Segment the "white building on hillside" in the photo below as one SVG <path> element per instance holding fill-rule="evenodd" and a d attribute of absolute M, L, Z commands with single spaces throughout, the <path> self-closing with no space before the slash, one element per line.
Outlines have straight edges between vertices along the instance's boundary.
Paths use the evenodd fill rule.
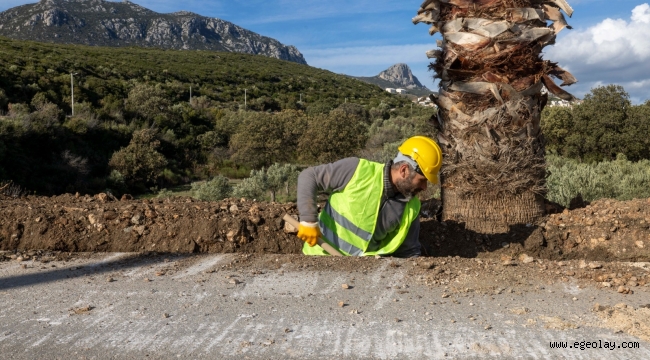
<path fill-rule="evenodd" d="M 407 90 L 402 88 L 398 88 L 397 90 L 396 88 L 396 92 L 399 94 L 406 94 L 407 92 Z"/>
<path fill-rule="evenodd" d="M 396 93 L 396 89 L 392 88 L 387 88 L 385 89 L 388 93 L 392 93 L 392 94 Z"/>

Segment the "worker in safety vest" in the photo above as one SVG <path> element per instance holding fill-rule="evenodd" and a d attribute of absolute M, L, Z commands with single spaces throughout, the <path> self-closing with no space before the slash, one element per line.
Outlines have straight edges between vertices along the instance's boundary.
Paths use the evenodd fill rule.
<path fill-rule="evenodd" d="M 298 180 L 297 202 L 300 218 L 298 237 L 305 241 L 302 252 L 307 255 L 328 255 L 316 242 L 321 236 L 342 254 L 353 256 L 388 255 L 399 257 L 413 257 L 421 255 L 421 246 L 418 239 L 420 226 L 419 216 L 420 202 L 416 194 L 427 189 L 427 182 L 438 184 L 438 173 L 442 163 L 442 151 L 434 140 L 421 136 L 416 136 L 404 141 L 395 159 L 384 164 L 357 158 L 346 158 L 333 163 L 308 168 L 301 173 Z M 331 194 L 324 208 L 319 215 L 315 198 L 319 192 Z"/>

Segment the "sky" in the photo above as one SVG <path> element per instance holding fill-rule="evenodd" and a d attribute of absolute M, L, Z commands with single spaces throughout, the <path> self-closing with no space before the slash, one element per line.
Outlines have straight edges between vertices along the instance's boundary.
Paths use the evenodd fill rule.
<path fill-rule="evenodd" d="M 158 12 L 167 13 L 184 10 L 229 21 L 260 34 L 274 38 L 288 45 L 294 45 L 303 53 L 309 65 L 339 73 L 357 76 L 373 76 L 397 62 L 407 63 L 422 83 L 435 91 L 437 87 L 432 78 L 433 74 L 427 70 L 428 60 L 424 52 L 435 48 L 439 35 L 431 37 L 425 24 L 413 25 L 411 21 L 422 0 L 153 0 L 132 0 L 137 4 Z M 650 0 L 567 0 L 575 11 L 572 18 L 566 18 L 574 30 L 566 29 L 559 34 L 556 44 L 545 49 L 544 58 L 557 62 L 576 76 L 580 82 L 565 89 L 581 98 L 595 86 L 613 84 L 623 85 L 635 104 L 650 100 Z M 15 6 L 36 2 L 33 0 L 0 0 L 0 12 Z"/>

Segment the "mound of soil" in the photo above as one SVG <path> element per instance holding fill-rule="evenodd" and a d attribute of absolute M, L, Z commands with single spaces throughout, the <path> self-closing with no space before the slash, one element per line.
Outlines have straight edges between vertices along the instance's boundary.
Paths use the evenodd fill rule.
<path fill-rule="evenodd" d="M 111 201 L 104 193 L 94 197 L 67 195 L 51 197 L 0 198 L 0 250 L 41 250 L 71 252 L 112 252 L 215 253 L 264 253 L 299 254 L 303 243 L 295 237 L 295 230 L 281 220 L 285 213 L 298 214 L 295 204 L 262 203 L 240 199 L 228 199 L 217 202 L 205 202 L 187 198 Z M 425 255 L 440 257 L 452 256 L 471 257 L 516 257 L 523 254 L 546 259 L 571 259 L 648 261 L 650 257 L 650 199 L 621 202 L 612 200 L 601 200 L 581 208 L 550 215 L 537 224 L 528 224 L 512 227 L 508 234 L 485 235 L 466 230 L 461 223 L 437 221 L 435 215 L 439 210 L 440 204 L 434 201 L 424 202 L 420 238 Z"/>
<path fill-rule="evenodd" d="M 218 202 L 203 202 L 187 198 L 141 200 L 109 201 L 105 195 L 99 193 L 97 197 L 65 195 L 54 197 L 29 197 L 17 199 L 5 199 L 0 202 L 0 250 L 47 250 L 73 252 L 132 252 L 145 251 L 187 253 L 230 253 L 234 252 L 253 253 L 299 253 L 302 243 L 292 234 L 284 231 L 284 213 L 296 213 L 295 204 L 269 204 L 229 199 Z"/>
<path fill-rule="evenodd" d="M 612 261 L 616 260 L 629 261 L 648 261 L 650 257 L 650 199 L 640 199 L 628 201 L 620 201 L 604 199 L 574 210 L 565 209 L 560 213 L 550 214 L 538 223 L 513 226 L 508 233 L 492 235 L 479 234 L 465 229 L 463 224 L 452 222 L 438 222 L 435 218 L 423 219 L 420 238 L 425 253 L 432 256 L 493 257 L 507 255 L 514 257 L 525 254 L 540 258 L 556 260 L 577 259 Z"/>

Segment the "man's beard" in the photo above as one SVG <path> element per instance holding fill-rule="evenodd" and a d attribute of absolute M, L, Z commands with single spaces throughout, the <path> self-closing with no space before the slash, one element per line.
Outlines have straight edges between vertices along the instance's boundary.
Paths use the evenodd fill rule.
<path fill-rule="evenodd" d="M 415 172 L 410 172 L 408 177 L 405 179 L 399 180 L 395 182 L 395 186 L 398 192 L 402 194 L 408 201 L 415 196 L 420 190 L 417 185 L 413 184 L 412 181 L 415 176 Z"/>

